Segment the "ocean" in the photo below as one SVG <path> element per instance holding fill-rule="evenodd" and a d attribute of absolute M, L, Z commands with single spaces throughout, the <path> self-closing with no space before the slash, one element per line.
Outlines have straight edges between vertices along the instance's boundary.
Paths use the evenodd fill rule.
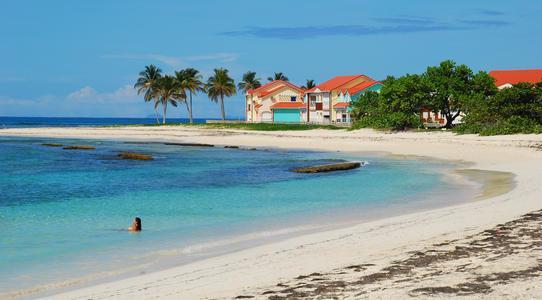
<path fill-rule="evenodd" d="M 473 193 L 445 175 L 456 166 L 443 162 L 411 159 L 398 159 L 372 154 L 357 156 L 351 154 L 267 149 L 233 149 L 177 146 L 158 143 L 135 143 L 107 141 L 0 137 L 0 287 L 0 292 L 29 289 L 44 284 L 72 286 L 88 279 L 95 280 L 110 276 L 131 276 L 216 255 L 291 236 L 369 220 L 379 217 L 457 204 L 457 193 Z M 327 163 L 339 159 L 368 161 L 368 165 L 354 170 L 322 174 L 299 174 L 291 171 L 297 167 Z M 133 151 L 154 155 L 153 161 L 120 160 L 116 155 L 121 151 Z M 45 147 L 42 143 L 60 143 L 64 145 L 93 145 L 97 150 L 65 150 L 60 147 Z M 136 216 L 142 218 L 143 232 L 131 234 L 125 230 Z"/>
<path fill-rule="evenodd" d="M 143 124 L 148 125 L 157 123 L 156 118 L 152 117 L 148 118 L 91 118 L 69 117 L 4 117 L 0 116 L 0 129 L 5 128 L 21 128 L 44 127 L 65 127 L 88 126 L 107 126 L 124 125 Z M 188 123 L 188 119 L 184 118 L 168 118 L 166 123 Z M 209 118 L 195 118 L 193 123 L 205 123 L 206 120 L 213 120 Z"/>

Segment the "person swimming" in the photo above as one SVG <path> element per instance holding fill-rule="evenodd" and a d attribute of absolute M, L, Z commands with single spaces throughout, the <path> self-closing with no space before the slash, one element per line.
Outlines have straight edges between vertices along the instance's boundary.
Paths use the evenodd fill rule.
<path fill-rule="evenodd" d="M 128 229 L 128 231 L 137 232 L 142 230 L 141 221 L 142 220 L 138 217 L 136 217 L 133 222 L 132 224 Z"/>

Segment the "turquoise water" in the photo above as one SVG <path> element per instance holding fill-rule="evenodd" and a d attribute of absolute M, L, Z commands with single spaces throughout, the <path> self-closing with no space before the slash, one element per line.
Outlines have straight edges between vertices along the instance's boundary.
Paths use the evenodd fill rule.
<path fill-rule="evenodd" d="M 298 174 L 290 171 L 296 167 L 324 163 L 337 158 L 353 159 L 346 154 L 294 151 L 233 149 L 173 146 L 155 143 L 143 144 L 102 141 L 91 141 L 0 138 L 0 293 L 97 273 L 131 267 L 130 273 L 152 270 L 152 265 L 170 265 L 173 261 L 180 263 L 203 257 L 217 251 L 231 251 L 245 242 L 269 238 L 296 227 L 300 231 L 335 222 L 339 215 L 358 221 L 382 211 L 406 211 L 410 209 L 451 203 L 443 197 L 455 187 L 438 172 L 454 166 L 438 162 L 394 159 L 372 155 L 354 158 L 368 161 L 369 165 L 356 170 L 324 174 Z M 92 144 L 98 149 L 89 151 L 73 151 L 41 146 L 42 142 L 59 142 L 65 144 Z M 116 154 L 123 150 L 144 152 L 154 155 L 154 161 L 134 161 L 117 159 Z M 137 235 L 125 231 L 135 216 L 142 217 L 143 231 Z"/>

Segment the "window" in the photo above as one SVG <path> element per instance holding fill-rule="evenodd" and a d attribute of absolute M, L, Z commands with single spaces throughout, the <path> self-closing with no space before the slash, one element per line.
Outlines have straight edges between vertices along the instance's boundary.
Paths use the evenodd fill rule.
<path fill-rule="evenodd" d="M 310 96 L 310 106 L 314 107 L 316 104 L 316 96 Z"/>
<path fill-rule="evenodd" d="M 290 102 L 291 101 L 292 102 L 296 102 L 297 98 L 296 96 L 291 96 Z"/>

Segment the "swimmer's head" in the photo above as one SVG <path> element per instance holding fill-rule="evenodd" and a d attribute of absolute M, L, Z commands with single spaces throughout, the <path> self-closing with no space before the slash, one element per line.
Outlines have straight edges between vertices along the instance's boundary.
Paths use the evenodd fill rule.
<path fill-rule="evenodd" d="M 134 220 L 133 226 L 136 231 L 140 231 L 142 228 L 141 223 L 141 219 L 138 217 L 137 216 Z"/>

